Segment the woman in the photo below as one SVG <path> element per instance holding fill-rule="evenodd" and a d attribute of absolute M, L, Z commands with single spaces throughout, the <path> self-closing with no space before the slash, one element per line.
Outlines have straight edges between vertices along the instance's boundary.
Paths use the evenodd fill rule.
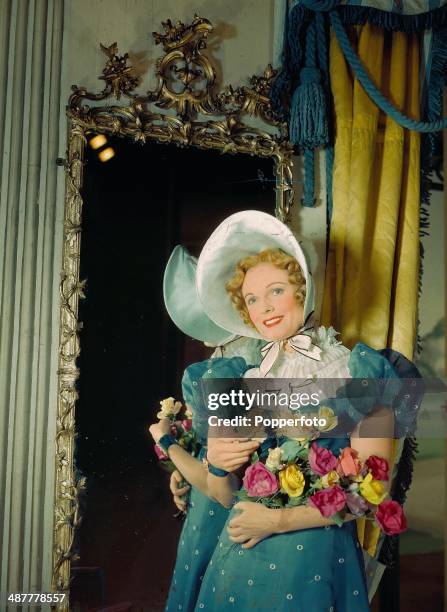
<path fill-rule="evenodd" d="M 197 283 L 199 297 L 208 316 L 223 328 L 235 333 L 268 340 L 260 367 L 248 369 L 243 375 L 247 378 L 390 378 L 397 377 L 385 358 L 365 345 L 359 344 L 351 351 L 338 342 L 332 329 L 314 328 L 312 324 L 313 298 L 312 280 L 302 249 L 289 229 L 270 215 L 254 211 L 247 211 L 230 216 L 221 224 L 206 243 L 198 262 Z M 318 510 L 307 506 L 272 510 L 258 503 L 242 502 L 234 506 L 203 579 L 195 610 L 292 610 L 296 612 L 365 612 L 369 609 L 361 550 L 358 542 L 355 523 L 349 514 L 341 528 L 322 516 Z M 374 454 L 391 461 L 394 413 L 386 407 L 392 400 L 383 396 L 345 405 L 346 416 L 357 424 L 349 438 L 317 438 L 317 445 L 329 448 L 336 456 L 341 448 L 351 445 L 362 460 Z M 241 481 L 232 461 L 240 455 L 237 442 L 231 455 L 225 440 L 209 439 L 207 459 L 210 467 L 207 479 L 208 493 L 228 508 Z M 360 433 L 374 421 L 375 437 L 360 437 Z"/>
<path fill-rule="evenodd" d="M 180 537 L 175 567 L 166 610 L 193 610 L 203 576 L 228 515 L 228 510 L 208 497 L 207 474 L 202 461 L 206 451 L 207 429 L 206 418 L 195 410 L 197 389 L 196 382 L 212 367 L 218 372 L 219 377 L 240 376 L 247 367 L 246 363 L 260 363 L 259 340 L 237 337 L 214 324 L 205 314 L 198 299 L 195 286 L 196 260 L 184 247 L 176 246 L 169 260 L 164 273 L 164 299 L 167 310 L 175 324 L 187 335 L 213 346 L 217 346 L 211 358 L 186 369 L 182 382 L 183 397 L 186 404 L 192 411 L 193 427 L 202 445 L 199 457 L 193 457 L 170 439 L 170 421 L 164 418 L 149 428 L 155 442 L 163 447 L 163 436 L 167 442 L 163 448 L 177 468 L 171 475 L 170 485 L 176 506 L 187 514 Z M 241 446 L 242 456 L 237 463 L 244 464 L 258 443 L 249 442 Z"/>

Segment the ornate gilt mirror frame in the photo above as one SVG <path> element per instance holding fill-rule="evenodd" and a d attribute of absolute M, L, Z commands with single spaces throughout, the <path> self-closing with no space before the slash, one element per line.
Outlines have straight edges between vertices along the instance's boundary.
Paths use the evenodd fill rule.
<path fill-rule="evenodd" d="M 79 522 L 78 495 L 85 486 L 84 480 L 76 475 L 74 465 L 76 383 L 79 373 L 76 363 L 80 350 L 78 312 L 78 300 L 83 297 L 84 282 L 79 278 L 81 225 L 83 200 L 81 194 L 85 148 L 88 134 L 94 132 L 130 138 L 137 143 L 151 141 L 218 150 L 224 153 L 241 153 L 273 159 L 276 179 L 276 215 L 286 222 L 293 199 L 292 162 L 292 147 L 288 140 L 287 126 L 272 111 L 268 96 L 276 71 L 269 65 L 262 76 L 252 76 L 248 85 L 234 88 L 230 85 L 220 91 L 212 63 L 203 52 L 213 27 L 207 19 L 196 16 L 191 24 L 164 22 L 164 34 L 153 33 L 156 43 L 163 45 L 164 54 L 156 62 L 158 85 L 155 90 L 142 94 L 133 92 L 140 83 L 127 54 L 119 56 L 116 42 L 109 47 L 100 45 L 108 60 L 100 78 L 106 82 L 105 88 L 98 94 L 90 93 L 84 87 L 73 86 L 67 109 L 68 119 L 68 148 L 66 160 L 57 160 L 65 167 L 66 181 L 62 276 L 60 286 L 61 295 L 56 446 L 56 465 L 52 586 L 55 591 L 68 594 L 75 529 Z M 125 98 L 128 105 L 112 105 L 109 100 Z"/>

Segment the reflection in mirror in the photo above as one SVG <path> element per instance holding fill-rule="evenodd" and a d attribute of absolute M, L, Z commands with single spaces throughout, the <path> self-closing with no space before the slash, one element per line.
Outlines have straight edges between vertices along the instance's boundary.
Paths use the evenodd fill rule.
<path fill-rule="evenodd" d="M 80 303 L 79 319 L 82 323 L 79 392 L 76 408 L 76 467 L 87 479 L 87 490 L 81 502 L 82 523 L 77 531 L 76 550 L 80 559 L 72 564 L 71 604 L 73 609 L 85 610 L 104 605 L 124 604 L 123 610 L 163 610 L 174 564 L 178 537 L 182 523 L 173 516 L 176 512 L 168 487 L 168 476 L 159 468 L 147 428 L 155 419 L 160 399 L 170 396 L 181 398 L 181 377 L 186 366 L 207 357 L 212 350 L 182 334 L 169 319 L 163 303 L 162 281 L 165 265 L 175 244 L 183 244 L 196 257 L 213 229 L 229 214 L 246 209 L 258 209 L 274 214 L 275 196 L 273 160 L 242 155 L 223 155 L 218 152 L 150 143 L 140 147 L 127 140 L 100 136 L 96 142 L 89 136 L 82 194 L 84 199 L 81 254 L 81 279 L 87 279 L 86 298 Z"/>

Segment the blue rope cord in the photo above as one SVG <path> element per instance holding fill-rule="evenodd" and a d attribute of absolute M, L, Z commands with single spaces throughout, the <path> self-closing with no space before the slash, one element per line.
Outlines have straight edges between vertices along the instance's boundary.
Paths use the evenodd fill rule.
<path fill-rule="evenodd" d="M 377 106 L 401 126 L 411 130 L 425 133 L 430 132 L 440 131 L 447 128 L 447 117 L 436 121 L 428 122 L 423 122 L 410 118 L 400 111 L 385 97 L 371 80 L 365 68 L 353 49 L 339 17 L 336 11 L 331 11 L 329 14 L 336 36 L 344 55 L 354 72 L 358 80 L 366 92 Z"/>
<path fill-rule="evenodd" d="M 307 207 L 312 207 L 315 205 L 314 188 L 314 149 L 306 149 L 304 152 L 304 175 L 305 177 L 303 195 L 301 202 L 302 206 Z"/>
<path fill-rule="evenodd" d="M 304 69 L 308 67 L 315 69 L 316 67 L 316 25 L 313 21 L 309 26 L 307 31 L 305 53 L 305 60 L 306 64 Z M 319 76 L 315 78 L 319 79 Z"/>
<path fill-rule="evenodd" d="M 322 13 L 316 13 L 315 21 L 317 44 L 318 63 L 322 73 L 322 77 L 325 85 L 328 86 L 329 82 L 328 65 L 328 55 L 327 36 L 325 18 Z"/>
<path fill-rule="evenodd" d="M 289 119 L 289 111 L 287 99 L 296 86 L 302 62 L 301 32 L 306 16 L 306 9 L 300 5 L 295 5 L 290 11 L 286 7 L 286 17 L 284 29 L 284 46 L 282 56 L 282 69 L 272 86 L 270 96 L 274 110 L 285 118 Z"/>

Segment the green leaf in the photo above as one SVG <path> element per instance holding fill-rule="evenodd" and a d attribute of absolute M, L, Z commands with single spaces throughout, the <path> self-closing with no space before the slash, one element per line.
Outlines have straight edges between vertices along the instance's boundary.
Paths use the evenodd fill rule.
<path fill-rule="evenodd" d="M 311 492 L 317 491 L 323 489 L 323 485 L 321 482 L 321 480 L 318 480 L 310 485 L 309 490 Z"/>
<path fill-rule="evenodd" d="M 282 453 L 282 459 L 285 463 L 294 461 L 298 456 L 302 448 L 300 444 L 293 440 L 288 440 L 280 446 Z"/>
<path fill-rule="evenodd" d="M 174 464 L 171 460 L 159 460 L 158 464 L 163 470 L 169 473 L 172 473 L 176 468 Z"/>
<path fill-rule="evenodd" d="M 250 460 L 251 464 L 253 464 L 259 461 L 259 456 L 257 452 L 255 451 L 251 456 Z"/>
<path fill-rule="evenodd" d="M 267 504 L 266 504 L 269 508 L 276 509 L 283 508 L 285 503 L 278 501 L 274 500 L 276 501 L 271 501 Z"/>
<path fill-rule="evenodd" d="M 237 492 L 236 494 L 235 492 L 235 496 L 240 502 L 251 501 L 253 500 L 245 493 L 247 492 L 241 493 L 242 492 Z"/>
<path fill-rule="evenodd" d="M 302 496 L 298 496 L 300 497 L 290 497 L 286 505 L 288 507 L 294 507 L 304 505 L 305 501 L 305 498 Z"/>
<path fill-rule="evenodd" d="M 341 527 L 344 524 L 343 515 L 339 512 L 338 512 L 330 517 L 334 522 L 337 526 Z"/>
<path fill-rule="evenodd" d="M 266 497 L 260 498 L 256 498 L 255 502 L 256 501 L 269 508 L 276 509 L 284 507 L 284 501 L 282 497 L 277 495 L 278 494 L 274 494 L 274 495 Z"/>
<path fill-rule="evenodd" d="M 307 460 L 308 458 L 308 450 L 307 448 L 303 448 L 299 451 L 298 456 L 298 458 L 303 460 Z"/>

